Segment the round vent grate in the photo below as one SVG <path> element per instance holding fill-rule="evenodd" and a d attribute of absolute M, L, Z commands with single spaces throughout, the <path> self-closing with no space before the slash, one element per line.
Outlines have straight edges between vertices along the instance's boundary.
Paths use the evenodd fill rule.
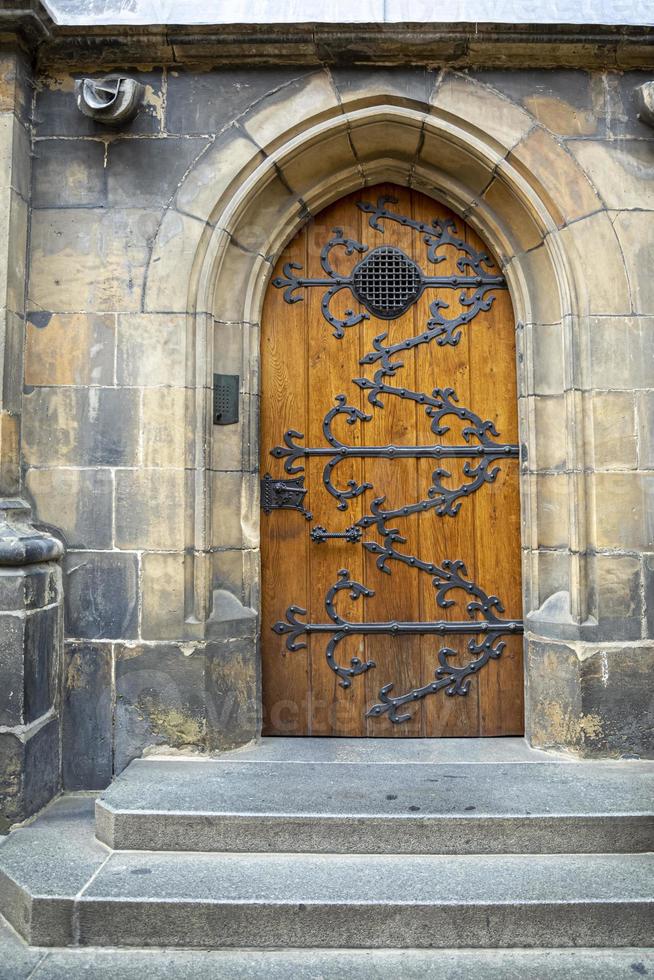
<path fill-rule="evenodd" d="M 401 249 L 390 246 L 382 246 L 373 250 L 353 270 L 352 282 L 354 293 L 370 312 L 379 317 L 388 319 L 400 316 L 416 301 L 422 290 L 422 277 L 421 270 Z"/>

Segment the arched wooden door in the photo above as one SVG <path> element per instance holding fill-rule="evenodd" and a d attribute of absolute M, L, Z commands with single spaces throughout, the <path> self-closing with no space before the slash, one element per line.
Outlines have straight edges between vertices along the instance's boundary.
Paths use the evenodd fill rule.
<path fill-rule="evenodd" d="M 505 282 L 477 235 L 447 208 L 417 192 L 385 184 L 350 195 L 326 209 L 297 235 L 280 258 L 266 296 L 262 328 L 261 474 L 262 640 L 264 734 L 354 736 L 490 736 L 523 734 L 523 714 L 517 406 L 513 312 Z"/>

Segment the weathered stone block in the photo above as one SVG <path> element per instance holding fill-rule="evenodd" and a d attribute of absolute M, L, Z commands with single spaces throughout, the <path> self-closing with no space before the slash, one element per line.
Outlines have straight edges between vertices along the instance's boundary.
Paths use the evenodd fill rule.
<path fill-rule="evenodd" d="M 307 140 L 293 156 L 285 160 L 282 171 L 285 182 L 296 195 L 302 195 L 313 189 L 317 182 L 317 175 L 325 172 L 340 175 L 349 168 L 355 170 L 357 163 L 348 135 L 344 133 L 338 133 L 327 139 L 322 139 L 311 144 Z M 272 214 L 265 216 L 262 224 L 269 229 L 279 226 L 280 222 L 275 223 Z M 242 236 L 237 235 L 240 241 Z"/>
<path fill-rule="evenodd" d="M 79 112 L 74 96 L 75 79 L 82 77 L 103 77 L 107 71 L 75 73 L 62 72 L 43 74 L 37 84 L 35 110 L 35 131 L 37 136 L 104 136 L 115 133 L 111 127 L 101 125 Z M 141 71 L 130 69 L 129 74 L 146 87 L 143 104 L 135 119 L 123 125 L 125 130 L 134 134 L 152 134 L 161 132 L 163 121 L 163 94 L 161 70 Z"/>
<path fill-rule="evenodd" d="M 40 722 L 18 735 L 10 732 L 0 732 L 0 832 L 5 832 L 11 824 L 25 819 L 43 807 L 61 789 L 60 762 L 60 734 L 58 718 L 54 718 Z"/>
<path fill-rule="evenodd" d="M 654 331 L 649 320 L 635 316 L 605 316 L 589 318 L 587 335 L 589 348 L 590 386 L 600 390 L 605 388 L 620 389 L 649 388 L 652 384 L 652 371 L 651 366 L 654 361 Z"/>
<path fill-rule="evenodd" d="M 206 649 L 206 659 L 207 744 L 210 750 L 223 751 L 246 743 L 258 737 L 261 730 L 261 700 L 259 663 L 255 654 L 254 617 L 251 622 L 252 634 L 235 639 L 216 640 L 208 643 Z"/>
<path fill-rule="evenodd" d="M 533 125 L 532 119 L 524 109 L 505 98 L 485 85 L 459 75 L 447 75 L 436 89 L 431 99 L 433 110 L 438 113 L 445 113 L 465 120 L 493 139 L 499 146 L 505 149 L 513 146 L 523 138 Z"/>
<path fill-rule="evenodd" d="M 49 605 L 57 601 L 60 592 L 59 567 L 53 563 L 10 567 L 0 567 L 0 611 L 23 610 L 27 611 Z"/>
<path fill-rule="evenodd" d="M 600 641 L 619 641 L 640 639 L 642 631 L 643 606 L 641 594 L 641 559 L 636 557 L 612 554 L 591 556 L 588 562 L 589 586 L 589 603 L 593 615 L 597 621 L 597 628 L 584 626 L 584 638 L 590 639 L 595 637 Z"/>
<path fill-rule="evenodd" d="M 607 207 L 611 209 L 652 209 L 654 205 L 654 170 L 650 143 L 642 140 L 597 141 L 585 140 L 572 140 L 566 144 L 585 171 Z"/>
<path fill-rule="evenodd" d="M 1 189 L 0 200 L 6 223 L 0 243 L 0 305 L 15 313 L 21 314 L 24 309 L 27 248 L 28 206 L 25 200 L 13 189 Z"/>
<path fill-rule="evenodd" d="M 650 550 L 654 549 L 654 473 L 641 473 L 635 472 L 621 473 L 599 472 L 590 477 L 594 490 L 594 510 L 589 535 L 591 544 L 598 548 Z"/>
<path fill-rule="evenodd" d="M 20 416 L 9 412 L 0 411 L 0 494 L 7 496 L 12 496 L 20 492 Z"/>
<path fill-rule="evenodd" d="M 536 476 L 538 547 L 566 547 L 569 542 L 569 528 L 570 482 L 566 473 L 547 475 L 540 475 Z"/>
<path fill-rule="evenodd" d="M 65 644 L 63 670 L 62 739 L 63 787 L 67 790 L 105 788 L 111 780 L 113 759 L 112 652 L 110 645 L 86 643 Z"/>
<path fill-rule="evenodd" d="M 120 470 L 116 472 L 115 537 L 116 547 L 127 549 L 170 550 L 181 551 L 185 546 L 184 503 L 185 471 L 181 469 L 144 469 L 140 470 Z"/>
<path fill-rule="evenodd" d="M 12 613 L 0 613 L 0 669 L 3 679 L 2 691 L 0 695 L 0 724 L 10 726 L 28 725 L 49 711 L 55 705 L 59 646 L 59 608 L 51 606 L 45 609 L 37 609 L 26 614 L 19 609 Z"/>
<path fill-rule="evenodd" d="M 592 314 L 628 314 L 632 309 L 629 285 L 625 268 L 625 262 L 614 224 L 608 214 L 602 211 L 574 222 L 561 231 L 561 239 L 575 266 L 579 284 L 583 285 L 588 312 Z"/>
<path fill-rule="evenodd" d="M 56 686 L 59 678 L 58 667 L 58 660 L 60 649 L 60 617 L 58 605 L 44 609 L 36 610 L 26 615 L 24 622 L 24 661 L 25 719 L 27 723 L 35 721 L 54 706 L 56 699 Z"/>
<path fill-rule="evenodd" d="M 25 122 L 29 120 L 33 87 L 31 83 L 31 68 L 29 60 L 26 54 L 20 50 L 5 48 L 0 53 L 0 112 L 15 112 L 18 118 Z"/>
<path fill-rule="evenodd" d="M 26 475 L 26 488 L 34 502 L 39 520 L 57 528 L 63 536 L 68 547 L 83 549 L 111 549 L 113 540 L 113 476 L 109 469 L 89 469 L 55 468 L 51 469 L 29 469 Z"/>
<path fill-rule="evenodd" d="M 138 461 L 139 443 L 139 391 L 125 389 L 43 388 L 26 393 L 23 404 L 23 446 L 25 458 L 28 464 L 41 467 L 64 465 L 85 466 L 132 466 Z"/>
<path fill-rule="evenodd" d="M 203 747 L 205 738 L 205 695 L 204 684 L 205 656 L 203 647 L 193 647 L 155 644 L 149 645 L 117 646 L 115 652 L 116 714 L 115 771 L 119 772 L 149 746 L 165 744 L 175 748 Z"/>
<path fill-rule="evenodd" d="M 615 229 L 624 257 L 631 293 L 634 312 L 652 315 L 654 311 L 654 282 L 646 267 L 650 258 L 652 236 L 654 232 L 654 211 L 621 211 L 613 216 Z"/>
<path fill-rule="evenodd" d="M 28 315 L 25 330 L 25 384 L 31 386 L 76 385 L 112 385 L 114 380 L 114 365 L 116 334 L 114 314 L 86 314 L 64 315 L 32 310 Z"/>
<path fill-rule="evenodd" d="M 107 160 L 108 204 L 112 207 L 158 207 L 167 205 L 176 192 L 187 171 L 195 164 L 209 144 L 207 139 L 185 137 L 181 138 L 162 138 L 154 140 L 140 139 L 118 139 L 110 142 Z"/>
<path fill-rule="evenodd" d="M 509 153 L 508 161 L 524 176 L 532 181 L 536 180 L 542 189 L 541 194 L 554 220 L 561 225 L 598 211 L 602 207 L 602 203 L 585 174 L 552 136 L 540 128 L 536 128 Z"/>
<path fill-rule="evenodd" d="M 66 635 L 72 638 L 86 639 L 105 638 L 133 638 L 137 635 L 138 621 L 138 559 L 136 555 L 112 552 L 69 552 L 65 560 L 65 585 Z"/>
<path fill-rule="evenodd" d="M 530 459 L 530 468 L 540 470 L 561 470 L 565 468 L 567 459 L 567 405 L 564 397 L 540 397 L 534 398 L 535 439 L 536 447 L 535 458 Z"/>
<path fill-rule="evenodd" d="M 13 113 L 0 114 L 0 186 L 11 187 L 25 200 L 29 200 L 31 188 L 30 183 L 30 137 L 26 127 Z"/>
<path fill-rule="evenodd" d="M 107 198 L 107 171 L 105 167 L 105 143 L 97 140 L 66 140 L 49 139 L 35 141 L 33 164 L 34 191 L 32 199 L 33 206 L 37 208 L 94 206 L 105 207 Z"/>
<path fill-rule="evenodd" d="M 32 218 L 30 295 L 29 308 L 67 312 L 80 310 L 107 311 L 128 311 L 141 309 L 145 272 L 160 219 L 159 211 L 140 209 L 93 209 L 70 208 L 59 210 L 44 209 L 35 211 Z"/>
<path fill-rule="evenodd" d="M 436 73 L 420 67 L 391 69 L 377 68 L 336 67 L 331 69 L 331 74 L 342 103 L 347 111 L 364 106 L 375 104 L 382 100 L 411 107 L 422 108 L 427 104 L 437 76 Z"/>
<path fill-rule="evenodd" d="M 186 378 L 186 316 L 177 314 L 151 314 L 123 314 L 118 317 L 117 337 L 116 376 L 117 384 L 143 387 L 163 385 L 184 386 Z"/>
<path fill-rule="evenodd" d="M 187 423 L 187 400 L 193 396 L 186 388 L 151 388 L 144 390 L 142 408 L 142 462 L 145 467 L 170 467 L 183 468 L 192 458 L 192 434 Z"/>
<path fill-rule="evenodd" d="M 636 427 L 633 395 L 629 392 L 608 392 L 593 393 L 587 400 L 587 408 L 591 410 L 593 437 L 592 459 L 594 467 L 600 469 L 616 469 L 635 468 L 637 463 Z"/>
<path fill-rule="evenodd" d="M 231 126 L 218 137 L 206 153 L 198 160 L 184 179 L 177 194 L 175 205 L 179 210 L 205 221 L 209 221 L 221 197 L 237 177 L 242 181 L 265 158 L 254 142 L 235 126 Z"/>
<path fill-rule="evenodd" d="M 242 119 L 242 126 L 262 149 L 272 148 L 283 137 L 288 138 L 294 130 L 304 127 L 309 119 L 317 122 L 324 118 L 341 111 L 337 96 L 326 72 L 320 71 L 294 80 L 274 91 L 252 106 Z"/>
<path fill-rule="evenodd" d="M 169 72 L 166 99 L 166 129 L 168 133 L 191 134 L 212 134 L 220 132 L 235 119 L 260 102 L 267 94 L 280 88 L 297 79 L 299 73 L 297 68 L 289 66 L 280 68 L 250 69 L 231 68 L 206 71 L 173 70 Z"/>
<path fill-rule="evenodd" d="M 607 72 L 598 77 L 598 86 L 601 84 L 604 101 L 604 113 L 606 120 L 607 135 L 614 137 L 634 137 L 651 140 L 651 130 L 646 123 L 638 118 L 638 108 L 635 96 L 637 87 L 652 80 L 651 72 L 642 71 Z"/>
<path fill-rule="evenodd" d="M 359 121 L 351 124 L 350 135 L 357 159 L 363 162 L 370 161 L 375 161 L 389 157 L 402 159 L 412 163 L 416 158 L 422 139 L 422 122 L 418 119 L 407 120 L 407 124 L 394 129 L 392 146 L 389 146 L 388 131 L 388 123 L 383 120 Z"/>
<path fill-rule="evenodd" d="M 24 664 L 24 618 L 17 612 L 0 614 L 0 670 L 2 674 L 2 689 L 0 693 L 0 725 L 14 726 L 24 724 L 24 680 L 23 676 Z"/>
<path fill-rule="evenodd" d="M 595 727 L 583 744 L 583 754 L 588 755 L 606 755 L 654 757 L 654 692 L 651 681 L 654 664 L 654 649 L 653 645 L 631 647 L 621 644 L 615 647 L 602 647 L 585 657 L 580 667 L 582 711 L 585 717 L 599 719 Z"/>
<path fill-rule="evenodd" d="M 183 214 L 173 209 L 167 209 L 157 230 L 151 254 L 143 307 L 146 311 L 186 312 L 189 306 L 189 291 L 191 280 L 191 272 L 200 240 L 206 227 L 205 222 Z M 140 305 L 123 306 L 123 309 L 140 309 Z"/>
<path fill-rule="evenodd" d="M 531 713 L 528 718 L 528 736 L 534 746 L 555 749 L 571 749 L 585 756 L 620 755 L 650 757 L 654 756 L 654 699 L 648 678 L 654 666 L 654 652 L 650 646 L 629 647 L 625 644 L 594 647 L 589 644 L 578 644 L 578 648 L 529 637 L 527 642 Z"/>
<path fill-rule="evenodd" d="M 172 554 L 144 553 L 142 560 L 141 590 L 142 594 L 142 620 L 141 629 L 143 638 L 149 640 L 184 639 L 185 587 L 185 554 Z"/>
<path fill-rule="evenodd" d="M 593 90 L 592 76 L 588 71 L 559 69 L 555 71 L 531 68 L 528 75 L 529 83 L 525 85 L 525 75 L 520 72 L 508 70 L 471 70 L 472 77 L 500 92 L 506 97 L 522 106 L 542 125 L 553 132 L 562 136 L 584 136 L 593 135 L 603 123 L 602 107 Z M 601 75 L 597 79 L 601 90 Z"/>
<path fill-rule="evenodd" d="M 637 423 L 638 427 L 638 464 L 640 468 L 654 468 L 654 391 L 644 391 L 636 394 Z"/>
<path fill-rule="evenodd" d="M 217 547 L 224 548 L 241 548 L 243 543 L 242 514 L 243 506 L 248 504 L 243 495 L 254 488 L 248 486 L 243 474 L 236 472 L 213 472 L 212 477 L 211 491 L 212 495 L 212 540 Z"/>
<path fill-rule="evenodd" d="M 490 177 L 479 190 L 484 188 L 483 199 L 494 214 L 500 216 L 503 223 L 503 230 L 511 244 L 511 252 L 507 252 L 507 257 L 515 252 L 527 251 L 538 246 L 543 241 L 543 232 L 532 218 L 527 216 L 523 202 L 519 200 L 513 189 L 500 174 L 490 182 Z"/>

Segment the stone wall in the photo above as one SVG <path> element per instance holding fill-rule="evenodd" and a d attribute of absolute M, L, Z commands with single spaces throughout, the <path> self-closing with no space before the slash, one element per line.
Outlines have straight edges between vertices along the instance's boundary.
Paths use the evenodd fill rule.
<path fill-rule="evenodd" d="M 34 85 L 32 142 L 30 257 L 22 410 L 24 489 L 42 523 L 58 528 L 64 541 L 65 649 L 63 664 L 63 773 L 67 788 L 99 788 L 149 745 L 208 748 L 237 744 L 258 734 L 259 700 L 255 614 L 258 593 L 257 464 L 257 304 L 277 250 L 307 212 L 379 174 L 432 191 L 475 222 L 529 302 L 517 298 L 521 416 L 524 431 L 523 488 L 529 737 L 536 745 L 572 748 L 589 755 L 652 754 L 652 619 L 654 607 L 653 443 L 654 407 L 654 291 L 649 260 L 654 196 L 653 131 L 637 119 L 632 93 L 650 77 L 641 71 L 356 69 L 250 68 L 128 68 L 145 86 L 145 104 L 134 121 L 115 132 L 83 116 L 75 106 L 73 79 L 95 73 L 69 64 L 41 69 Z M 207 418 L 213 368 L 242 375 L 241 425 L 213 431 Z M 385 105 L 415 121 L 389 139 L 390 123 L 346 127 L 345 114 Z M 485 151 L 450 147 L 429 134 L 429 117 L 444 127 L 460 123 Z M 550 271 L 551 256 L 563 253 L 585 295 L 571 299 Z M 257 220 L 243 223 L 229 208 L 251 182 Z M 259 186 L 256 176 L 282 147 L 294 146 L 286 164 Z M 215 292 L 206 277 L 203 255 L 214 248 L 222 269 Z M 302 134 L 340 118 L 344 129 L 324 142 Z M 520 179 L 539 198 L 528 218 Z M 317 168 L 331 168 L 332 178 L 314 192 Z M 508 165 L 516 176 L 512 185 L 501 174 Z"/>

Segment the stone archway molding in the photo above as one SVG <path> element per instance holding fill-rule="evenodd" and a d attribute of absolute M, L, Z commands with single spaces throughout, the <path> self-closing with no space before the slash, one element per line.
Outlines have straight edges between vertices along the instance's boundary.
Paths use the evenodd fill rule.
<path fill-rule="evenodd" d="M 306 100 L 262 121 L 259 128 L 270 138 L 264 144 L 235 131 L 212 148 L 187 177 L 161 224 L 149 269 L 144 308 L 149 311 L 179 310 L 181 283 L 186 285 L 188 388 L 187 424 L 195 434 L 187 510 L 186 624 L 189 636 L 203 636 L 210 616 L 215 540 L 211 525 L 212 472 L 225 468 L 242 472 L 243 487 L 239 501 L 241 580 L 226 585 L 255 609 L 259 590 L 257 468 L 258 327 L 265 290 L 278 254 L 304 222 L 338 197 L 383 180 L 411 186 L 444 202 L 468 221 L 492 249 L 507 278 L 517 318 L 519 415 L 523 456 L 521 466 L 524 608 L 528 645 L 583 638 L 584 626 L 593 620 L 585 567 L 589 516 L 585 474 L 585 444 L 581 395 L 584 385 L 583 336 L 588 316 L 611 304 L 607 288 L 589 270 L 584 253 L 590 236 L 602 243 L 605 270 L 622 263 L 619 247 L 602 203 L 583 172 L 562 145 L 524 111 L 488 89 L 481 107 L 472 102 L 469 83 L 461 83 L 462 98 L 432 105 L 402 104 L 380 93 L 370 105 L 339 106 L 307 116 Z M 244 411 L 238 434 L 211 427 L 208 391 L 214 369 L 241 374 Z M 557 404 L 556 426 L 539 415 L 539 395 L 545 393 Z M 554 473 L 551 466 L 553 442 L 563 463 Z"/>

